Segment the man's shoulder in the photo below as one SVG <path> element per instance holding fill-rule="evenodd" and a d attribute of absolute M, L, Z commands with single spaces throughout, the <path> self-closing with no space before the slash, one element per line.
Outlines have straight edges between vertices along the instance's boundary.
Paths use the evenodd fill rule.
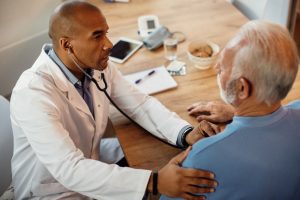
<path fill-rule="evenodd" d="M 29 68 L 22 73 L 17 82 L 13 90 L 29 89 L 36 88 L 41 88 L 51 85 L 48 83 L 52 82 L 52 83 L 54 82 L 52 77 L 44 70 L 39 70 L 31 68 Z"/>
<path fill-rule="evenodd" d="M 219 148 L 215 148 L 217 144 L 217 146 L 221 146 L 225 144 L 226 143 L 226 139 L 229 138 L 240 130 L 240 127 L 233 124 L 231 124 L 227 126 L 225 130 L 218 134 L 217 135 L 206 138 L 199 141 L 195 144 L 194 144 L 191 152 L 189 155 L 189 157 L 198 157 L 198 155 L 205 151 L 209 149 L 212 150 L 217 149 Z"/>
<path fill-rule="evenodd" d="M 286 105 L 285 107 L 289 109 L 296 109 L 300 111 L 300 100 L 295 100 L 291 102 Z"/>

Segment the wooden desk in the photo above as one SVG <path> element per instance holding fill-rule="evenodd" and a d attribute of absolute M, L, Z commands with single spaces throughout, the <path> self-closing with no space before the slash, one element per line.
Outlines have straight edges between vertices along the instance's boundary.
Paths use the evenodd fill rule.
<path fill-rule="evenodd" d="M 99 6 L 102 10 L 110 27 L 109 35 L 114 42 L 118 37 L 123 36 L 138 39 L 137 30 L 137 17 L 141 15 L 154 14 L 158 16 L 161 24 L 165 25 L 172 31 L 181 31 L 185 33 L 187 38 L 184 43 L 179 44 L 179 59 L 187 63 L 187 75 L 175 77 L 175 79 L 179 85 L 178 88 L 169 91 L 154 95 L 157 98 L 168 108 L 178 114 L 193 125 L 197 124 L 196 120 L 188 115 L 186 111 L 186 107 L 191 104 L 200 100 L 219 100 L 219 93 L 216 81 L 216 77 L 213 69 L 201 71 L 194 68 L 187 58 L 186 51 L 188 43 L 195 39 L 207 39 L 218 43 L 222 48 L 228 41 L 247 20 L 239 11 L 225 0 L 132 0 L 130 4 L 116 3 L 108 4 L 98 0 L 93 0 L 92 2 Z M 129 123 L 129 124 L 115 126 L 117 134 L 126 157 L 131 167 L 149 169 L 158 169 L 168 162 L 179 150 L 163 143 L 153 137 L 145 131 Z M 161 65 L 166 63 L 162 48 L 152 52 L 149 51 L 143 47 L 123 65 L 118 65 L 119 69 L 125 74 Z M 286 102 L 300 97 L 300 75 L 298 75 L 297 81 L 288 97 L 284 102 Z"/>

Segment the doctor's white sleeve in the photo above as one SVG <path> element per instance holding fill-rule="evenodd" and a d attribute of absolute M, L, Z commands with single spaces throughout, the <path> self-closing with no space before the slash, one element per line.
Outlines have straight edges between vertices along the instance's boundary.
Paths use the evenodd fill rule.
<path fill-rule="evenodd" d="M 191 126 L 189 123 L 182 119 L 175 113 L 169 110 L 161 103 L 155 98 L 141 92 L 136 87 L 126 80 L 118 70 L 112 65 L 110 65 L 110 71 L 111 93 L 111 97 L 120 108 L 140 125 L 148 131 L 154 135 L 162 139 L 167 141 L 172 144 L 176 144 L 177 139 L 179 134 L 183 128 Z"/>

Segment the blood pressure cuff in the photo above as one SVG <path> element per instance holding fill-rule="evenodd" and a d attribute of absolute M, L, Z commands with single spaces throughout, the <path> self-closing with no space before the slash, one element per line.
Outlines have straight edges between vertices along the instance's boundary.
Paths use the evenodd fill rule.
<path fill-rule="evenodd" d="M 168 29 L 168 28 L 164 26 L 160 26 L 158 29 L 151 33 L 148 37 L 143 40 L 143 42 L 147 49 L 152 50 L 154 50 L 158 48 L 163 44 L 163 40 L 171 35 L 171 33 Z"/>

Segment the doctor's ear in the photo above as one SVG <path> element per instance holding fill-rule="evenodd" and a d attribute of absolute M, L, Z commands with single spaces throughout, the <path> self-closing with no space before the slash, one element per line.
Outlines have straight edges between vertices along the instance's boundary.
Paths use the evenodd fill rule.
<path fill-rule="evenodd" d="M 72 54 L 73 52 L 72 46 L 69 44 L 68 43 L 67 50 L 68 54 Z"/>
<path fill-rule="evenodd" d="M 72 45 L 71 45 L 69 40 L 66 38 L 61 38 L 60 40 L 60 44 L 63 49 L 69 53 L 73 53 Z"/>

